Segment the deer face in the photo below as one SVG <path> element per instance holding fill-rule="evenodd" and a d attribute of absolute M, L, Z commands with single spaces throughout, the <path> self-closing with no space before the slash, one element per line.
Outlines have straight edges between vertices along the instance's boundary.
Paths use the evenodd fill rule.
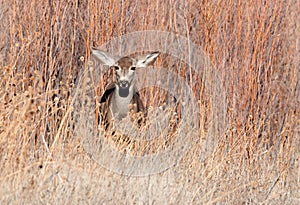
<path fill-rule="evenodd" d="M 118 92 L 119 96 L 124 98 L 128 96 L 131 91 L 133 91 L 133 89 L 135 82 L 135 72 L 136 68 L 143 68 L 148 66 L 154 63 L 159 54 L 159 52 L 153 52 L 146 55 L 138 59 L 133 58 L 126 56 L 116 60 L 109 54 L 103 51 L 93 48 L 92 49 L 92 53 L 99 61 L 105 65 L 107 65 L 114 69 L 116 76 L 116 91 Z"/>
<path fill-rule="evenodd" d="M 123 97 L 127 97 L 129 95 L 129 91 L 131 87 L 132 88 L 135 82 L 135 68 L 136 70 L 135 63 L 135 59 L 133 59 L 129 57 L 123 57 L 116 62 L 115 65 L 112 66 L 115 72 L 116 76 L 116 86 L 118 93 L 119 91 L 119 96 Z"/>

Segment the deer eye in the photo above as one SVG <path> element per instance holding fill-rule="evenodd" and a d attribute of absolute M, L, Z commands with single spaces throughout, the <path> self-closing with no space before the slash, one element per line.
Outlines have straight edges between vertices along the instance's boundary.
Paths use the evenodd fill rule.
<path fill-rule="evenodd" d="M 136 70 L 136 67 L 131 67 L 130 69 L 134 71 Z"/>
<path fill-rule="evenodd" d="M 118 66 L 113 66 L 113 67 L 116 71 L 120 69 Z"/>

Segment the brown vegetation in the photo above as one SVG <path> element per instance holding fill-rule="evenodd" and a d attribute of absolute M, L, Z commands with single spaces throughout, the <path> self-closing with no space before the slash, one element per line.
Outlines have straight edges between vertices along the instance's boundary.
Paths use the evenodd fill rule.
<path fill-rule="evenodd" d="M 299 72 L 300 52 L 300 5 L 299 1 L 259 1 L 164 1 L 160 0 L 142 1 L 93 1 L 89 0 L 67 1 L 8 1 L 0 0 L 0 13 L 0 158 L 0 204 L 77 204 L 81 203 L 102 204 L 132 204 L 136 203 L 157 204 L 296 204 L 300 204 L 300 136 L 300 93 Z M 73 117 L 73 93 L 79 74 L 89 66 L 90 46 L 99 46 L 116 37 L 136 31 L 157 30 L 166 31 L 183 36 L 203 49 L 206 55 L 214 65 L 214 72 L 218 73 L 219 81 L 213 81 L 213 88 L 223 87 L 226 94 L 226 130 L 209 134 L 209 122 L 208 115 L 215 112 L 213 104 L 219 104 L 210 98 L 211 93 L 205 92 L 203 76 L 194 77 L 185 63 L 177 62 L 173 63 L 167 53 L 161 55 L 156 66 L 166 66 L 175 70 L 183 77 L 193 79 L 190 84 L 199 105 L 185 105 L 198 107 L 200 128 L 195 136 L 192 146 L 177 165 L 161 173 L 145 177 L 122 176 L 103 168 L 89 157 L 80 140 L 75 134 L 76 121 Z M 159 101 L 159 94 L 153 95 L 155 91 L 142 93 L 147 105 Z M 103 91 L 109 77 L 105 76 L 98 89 L 99 94 Z"/>

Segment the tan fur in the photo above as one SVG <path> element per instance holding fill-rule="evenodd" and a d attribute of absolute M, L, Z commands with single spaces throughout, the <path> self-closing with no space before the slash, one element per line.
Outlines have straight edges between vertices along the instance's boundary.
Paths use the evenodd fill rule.
<path fill-rule="evenodd" d="M 114 71 L 116 78 L 116 82 L 108 85 L 105 91 L 100 100 L 101 105 L 99 111 L 100 111 L 99 120 L 104 126 L 107 131 L 111 127 L 113 118 L 120 120 L 125 117 L 129 114 L 132 121 L 136 123 L 139 128 L 146 122 L 147 115 L 147 111 L 144 106 L 141 99 L 137 89 L 135 86 L 135 68 L 144 68 L 148 66 L 153 64 L 160 52 L 152 52 L 144 56 L 140 59 L 137 59 L 126 56 L 116 60 L 108 53 L 94 48 L 92 48 L 92 54 L 102 63 L 111 67 Z"/>
<path fill-rule="evenodd" d="M 100 114 L 102 123 L 105 127 L 106 130 L 110 128 L 111 127 L 112 119 L 113 119 L 112 112 L 112 104 L 113 94 L 114 96 L 116 94 L 115 89 L 115 83 L 111 83 L 113 84 L 108 85 L 106 89 L 104 94 L 102 95 L 100 107 Z M 129 109 L 129 113 L 132 120 L 136 122 L 139 127 L 140 127 L 145 124 L 147 117 L 147 112 L 141 100 L 138 92 L 136 92 L 133 96 L 130 102 Z"/>

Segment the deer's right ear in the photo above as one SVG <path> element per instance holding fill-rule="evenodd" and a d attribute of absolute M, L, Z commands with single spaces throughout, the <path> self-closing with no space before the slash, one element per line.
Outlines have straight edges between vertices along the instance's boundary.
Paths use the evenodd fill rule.
<path fill-rule="evenodd" d="M 136 66 L 139 67 L 146 67 L 153 64 L 159 55 L 160 54 L 157 50 L 156 52 L 153 52 L 148 54 L 142 58 L 137 61 Z"/>
<path fill-rule="evenodd" d="M 115 62 L 114 58 L 109 55 L 111 54 L 108 54 L 108 53 L 101 50 L 97 49 L 93 47 L 91 48 L 92 54 L 93 56 L 103 64 L 106 65 L 110 66 L 110 67 L 114 65 L 115 63 Z"/>

